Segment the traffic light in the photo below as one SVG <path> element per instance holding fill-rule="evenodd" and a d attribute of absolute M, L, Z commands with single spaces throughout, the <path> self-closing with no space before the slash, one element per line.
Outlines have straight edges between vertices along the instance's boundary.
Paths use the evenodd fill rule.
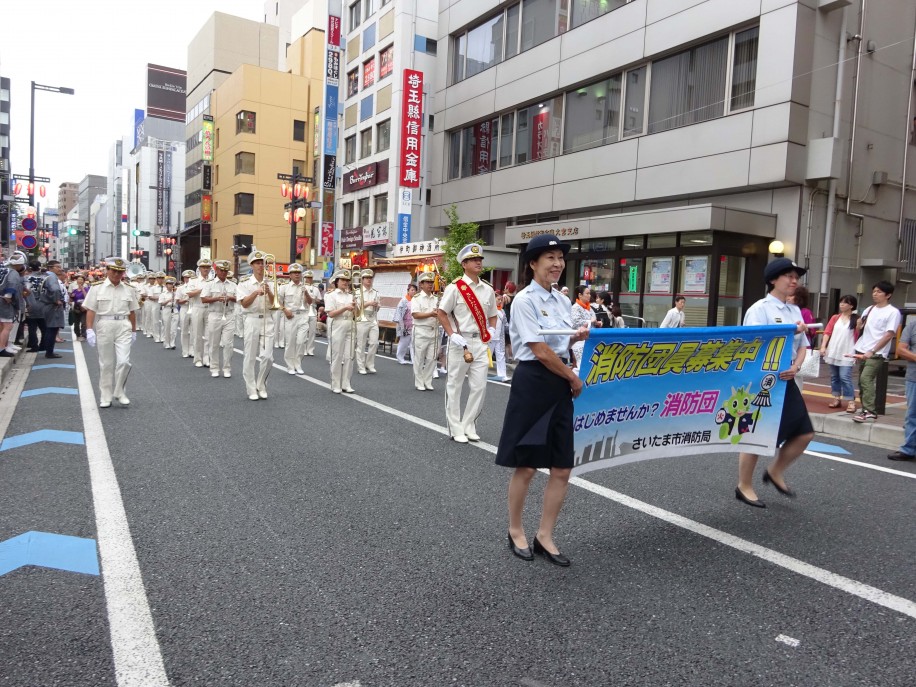
<path fill-rule="evenodd" d="M 140 232 L 138 229 L 134 229 L 131 231 L 131 235 L 135 237 L 136 237 L 140 236 Z"/>
<path fill-rule="evenodd" d="M 70 236 L 74 236 L 78 234 L 79 233 L 78 229 L 74 227 L 70 227 L 69 229 L 68 227 L 68 233 Z"/>

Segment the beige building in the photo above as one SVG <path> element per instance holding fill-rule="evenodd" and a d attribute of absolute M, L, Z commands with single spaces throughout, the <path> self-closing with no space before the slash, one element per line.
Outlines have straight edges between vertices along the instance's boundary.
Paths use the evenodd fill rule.
<path fill-rule="evenodd" d="M 78 201 L 79 184 L 74 182 L 64 182 L 60 184 L 58 192 L 58 203 L 57 205 L 58 217 L 65 218 L 72 208 L 76 206 Z"/>
<path fill-rule="evenodd" d="M 232 259 L 237 236 L 250 236 L 257 249 L 276 255 L 278 263 L 290 262 L 290 224 L 284 217 L 284 204 L 289 201 L 281 195 L 278 173 L 298 173 L 314 178 L 315 113 L 321 102 L 323 67 L 324 31 L 313 30 L 292 44 L 287 52 L 288 74 L 244 63 L 215 89 L 211 102 L 214 122 L 213 197 L 211 250 L 213 259 Z M 307 210 L 305 219 L 296 224 L 297 237 L 308 237 L 307 247 L 297 259 L 302 263 L 313 266 L 311 249 L 315 246 L 317 211 Z M 237 252 L 243 257 L 251 248 L 246 245 Z M 310 186 L 309 199 L 314 198 L 314 186 Z"/>

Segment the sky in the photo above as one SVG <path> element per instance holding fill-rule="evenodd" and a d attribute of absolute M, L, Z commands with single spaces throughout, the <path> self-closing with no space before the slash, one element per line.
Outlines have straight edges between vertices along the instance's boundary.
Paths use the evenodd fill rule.
<path fill-rule="evenodd" d="M 45 200 L 55 208 L 58 185 L 66 181 L 79 182 L 86 174 L 108 175 L 108 155 L 114 141 L 133 132 L 133 109 L 146 107 L 146 64 L 151 63 L 182 69 L 187 69 L 187 46 L 214 10 L 263 22 L 263 0 L 55 0 L 2 0 L 4 29 L 0 49 L 0 76 L 11 78 L 11 161 L 14 174 L 29 174 L 30 83 L 74 88 L 75 96 L 35 91 L 35 176 L 50 177 Z"/>

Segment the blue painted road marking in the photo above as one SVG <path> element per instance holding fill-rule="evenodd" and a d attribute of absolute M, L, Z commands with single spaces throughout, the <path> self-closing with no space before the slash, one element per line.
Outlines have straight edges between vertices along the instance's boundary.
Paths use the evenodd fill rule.
<path fill-rule="evenodd" d="M 44 388 L 40 388 L 28 390 L 21 393 L 21 397 L 24 398 L 48 394 L 78 395 L 78 389 L 61 387 L 48 387 Z"/>
<path fill-rule="evenodd" d="M 42 429 L 42 430 L 5 438 L 0 446 L 0 452 L 11 449 L 45 441 L 61 443 L 82 445 L 85 443 L 83 433 L 78 432 Z"/>
<path fill-rule="evenodd" d="M 85 574 L 99 575 L 99 568 L 96 543 L 95 539 L 89 539 L 37 531 L 29 531 L 0 543 L 0 577 L 25 565 L 32 565 Z"/>
<path fill-rule="evenodd" d="M 807 450 L 816 451 L 824 453 L 831 453 L 841 455 L 850 455 L 850 452 L 839 446 L 813 441 L 808 444 Z"/>
<path fill-rule="evenodd" d="M 71 349 L 59 348 L 55 348 L 54 351 L 55 353 L 64 352 L 71 353 L 74 351 Z"/>
<path fill-rule="evenodd" d="M 43 364 L 41 365 L 33 365 L 31 369 L 33 370 L 50 369 L 58 368 L 61 369 L 75 369 L 75 364 Z"/>

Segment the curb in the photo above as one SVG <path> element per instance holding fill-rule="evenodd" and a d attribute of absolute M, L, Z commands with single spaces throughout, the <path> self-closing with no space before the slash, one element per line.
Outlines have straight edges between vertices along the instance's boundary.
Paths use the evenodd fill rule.
<path fill-rule="evenodd" d="M 5 357 L 0 358 L 0 388 L 2 388 L 6 381 L 11 371 L 13 366 L 19 359 L 25 349 L 24 347 L 11 358 Z"/>
<path fill-rule="evenodd" d="M 848 415 L 809 413 L 815 432 L 820 435 L 837 439 L 869 444 L 894 450 L 898 449 L 903 442 L 904 434 L 903 429 L 897 426 L 878 423 L 855 423 Z"/>

